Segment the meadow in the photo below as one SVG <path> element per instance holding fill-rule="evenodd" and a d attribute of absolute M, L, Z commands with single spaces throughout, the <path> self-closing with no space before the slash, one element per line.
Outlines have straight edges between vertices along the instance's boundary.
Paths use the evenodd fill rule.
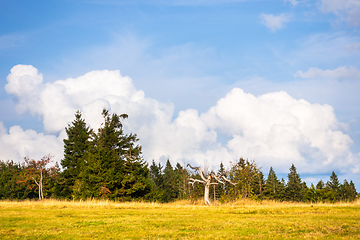
<path fill-rule="evenodd" d="M 283 203 L 268 201 L 257 202 L 244 200 L 231 203 L 206 206 L 200 202 L 196 203 L 186 201 L 164 204 L 157 203 L 129 202 L 124 203 L 108 201 L 67 201 L 46 200 L 42 201 L 0 201 L 0 239 L 360 239 L 360 201 L 349 203 L 323 204 Z"/>

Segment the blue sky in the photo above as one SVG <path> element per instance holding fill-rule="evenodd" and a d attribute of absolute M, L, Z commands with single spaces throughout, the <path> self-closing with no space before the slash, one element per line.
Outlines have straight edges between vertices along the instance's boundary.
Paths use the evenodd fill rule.
<path fill-rule="evenodd" d="M 51 152 L 57 161 L 61 159 L 63 129 L 72 119 L 76 109 L 80 109 L 94 129 L 100 121 L 93 113 L 105 106 L 116 112 L 129 112 L 130 117 L 125 124 L 129 131 L 138 132 L 146 160 L 162 160 L 169 158 L 174 162 L 190 162 L 215 168 L 222 161 L 229 164 L 241 156 L 257 160 L 266 174 L 270 165 L 280 174 L 286 174 L 292 162 L 310 183 L 321 178 L 326 181 L 334 169 L 342 179 L 352 179 L 359 187 L 360 159 L 360 98 L 358 94 L 360 87 L 360 1 L 356 0 L 230 0 L 118 1 L 114 0 L 96 1 L 0 1 L 0 110 L 1 159 L 13 159 L 20 161 L 26 156 L 37 158 Z M 105 81 L 112 86 L 103 87 Z"/>

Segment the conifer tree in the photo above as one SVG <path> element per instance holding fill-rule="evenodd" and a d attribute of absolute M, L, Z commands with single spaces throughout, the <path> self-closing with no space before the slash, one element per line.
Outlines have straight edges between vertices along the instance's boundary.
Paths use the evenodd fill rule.
<path fill-rule="evenodd" d="M 340 185 L 339 194 L 340 195 L 339 198 L 343 201 L 349 201 L 349 200 L 351 193 L 351 188 L 349 182 L 345 179 L 343 184 Z"/>
<path fill-rule="evenodd" d="M 319 180 L 316 186 L 316 195 L 317 201 L 321 201 L 325 200 L 326 196 L 325 198 L 325 185 L 323 181 L 321 180 Z"/>
<path fill-rule="evenodd" d="M 216 193 L 215 194 L 218 198 L 223 200 L 225 199 L 226 191 L 227 190 L 231 189 L 231 184 L 227 182 L 224 183 L 226 184 L 221 184 L 215 185 L 215 189 Z M 226 171 L 222 162 L 221 161 L 217 175 L 222 176 L 224 176 L 226 178 L 228 177 Z"/>
<path fill-rule="evenodd" d="M 85 120 L 82 119 L 82 115 L 80 111 L 75 112 L 75 120 L 65 128 L 67 134 L 67 138 L 63 140 L 64 144 L 64 157 L 61 161 L 61 166 L 64 168 L 59 179 L 62 183 L 58 187 L 58 191 L 60 195 L 67 196 L 74 196 L 74 192 L 79 191 L 78 186 L 81 182 L 80 175 L 83 170 L 84 165 L 86 156 L 90 148 L 90 138 L 92 131 L 86 124 Z"/>
<path fill-rule="evenodd" d="M 180 199 L 185 199 L 189 194 L 188 174 L 187 170 L 185 168 L 184 169 L 180 163 L 177 163 L 174 170 L 176 182 L 176 187 L 178 194 L 177 198 Z"/>
<path fill-rule="evenodd" d="M 349 184 L 350 186 L 351 192 L 349 198 L 350 201 L 355 201 L 358 196 L 358 194 L 356 190 L 355 186 L 352 180 L 351 180 Z"/>
<path fill-rule="evenodd" d="M 275 172 L 271 166 L 269 172 L 264 188 L 264 190 L 266 198 L 270 199 L 274 199 L 278 198 L 280 183 Z"/>
<path fill-rule="evenodd" d="M 164 202 L 168 202 L 174 199 L 178 196 L 178 190 L 176 187 L 176 182 L 175 173 L 169 159 L 168 159 L 165 165 L 163 177 L 164 181 L 163 183 L 163 187 L 164 191 L 165 191 L 163 200 Z"/>
<path fill-rule="evenodd" d="M 93 134 L 93 141 L 88 154 L 86 167 L 83 176 L 83 188 L 82 197 L 88 198 L 89 197 L 119 199 L 125 199 L 142 197 L 150 191 L 150 184 L 148 181 L 148 170 L 147 166 L 142 158 L 141 146 L 137 144 L 138 140 L 136 134 L 124 135 L 123 126 L 120 119 L 128 118 L 126 114 L 121 115 L 111 114 L 104 108 L 102 114 L 104 118 L 104 122 L 97 132 Z"/>
<path fill-rule="evenodd" d="M 281 201 L 285 201 L 287 199 L 286 196 L 286 183 L 284 179 L 282 178 L 280 182 L 279 189 L 277 197 L 277 199 Z"/>
<path fill-rule="evenodd" d="M 288 183 L 287 181 L 286 191 L 287 199 L 293 201 L 301 201 L 303 197 L 303 194 L 304 186 L 301 181 L 300 175 L 297 172 L 296 168 L 293 163 L 289 169 L 290 171 L 290 173 L 288 175 Z"/>
<path fill-rule="evenodd" d="M 340 185 L 341 185 L 335 172 L 333 170 L 332 173 L 330 177 L 330 179 L 326 184 L 326 198 L 332 202 L 334 202 L 340 200 Z"/>
<path fill-rule="evenodd" d="M 330 179 L 327 183 L 327 187 L 329 187 L 332 191 L 337 192 L 339 191 L 340 187 L 340 183 L 336 174 L 333 170 L 332 173 L 330 177 Z"/>
<path fill-rule="evenodd" d="M 149 168 L 149 176 L 150 188 L 150 192 L 146 195 L 146 199 L 153 201 L 158 201 L 159 199 L 158 197 L 160 193 L 160 183 L 162 182 L 161 177 L 162 177 L 161 172 L 161 164 L 156 164 L 154 160 L 152 160 L 152 163 Z"/>

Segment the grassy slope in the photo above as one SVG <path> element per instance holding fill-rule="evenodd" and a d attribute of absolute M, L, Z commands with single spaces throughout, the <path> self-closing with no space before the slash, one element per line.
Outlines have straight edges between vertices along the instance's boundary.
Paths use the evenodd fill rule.
<path fill-rule="evenodd" d="M 319 239 L 323 238 L 330 239 L 347 238 L 360 239 L 360 201 L 350 204 L 298 204 L 267 202 L 252 202 L 242 201 L 235 203 L 215 206 L 193 205 L 186 202 L 180 202 L 169 204 L 141 203 L 119 203 L 103 201 L 69 202 L 47 200 L 42 202 L 31 201 L 19 202 L 0 201 L 0 239 L 7 239 L 104 239 L 186 239 L 190 238 L 203 239 L 264 239 L 268 238 L 289 239 Z"/>

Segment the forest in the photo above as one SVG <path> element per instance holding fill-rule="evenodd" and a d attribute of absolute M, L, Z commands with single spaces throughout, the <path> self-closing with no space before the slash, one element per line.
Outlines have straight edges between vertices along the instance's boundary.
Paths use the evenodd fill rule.
<path fill-rule="evenodd" d="M 53 156 L 47 155 L 37 161 L 26 156 L 23 163 L 18 163 L 12 160 L 0 160 L 0 199 L 16 200 L 31 199 L 37 199 L 41 200 L 45 198 L 72 200 L 105 199 L 120 201 L 127 201 L 138 200 L 164 203 L 184 199 L 196 200 L 207 196 L 211 201 L 228 202 L 240 199 L 288 201 L 295 202 L 324 202 L 355 201 L 359 195 L 352 180 L 341 183 L 334 170 L 326 182 L 321 180 L 315 185 L 307 186 L 298 173 L 296 167 L 292 164 L 289 169 L 287 180 L 278 178 L 274 169 L 271 167 L 266 178 L 256 162 L 241 157 L 226 170 L 221 162 L 216 173 L 208 169 L 201 169 L 190 165 L 184 166 L 179 163 L 172 167 L 170 159 L 163 165 L 154 161 L 149 165 L 142 157 L 142 150 L 136 134 L 124 132 L 122 121 L 129 116 L 125 115 L 111 114 L 104 108 L 102 114 L 104 121 L 96 132 L 88 126 L 80 111 L 76 111 L 74 121 L 66 127 L 67 138 L 63 140 L 64 144 L 64 157 L 60 163 L 51 164 Z M 209 188 L 204 187 L 207 180 Z"/>

